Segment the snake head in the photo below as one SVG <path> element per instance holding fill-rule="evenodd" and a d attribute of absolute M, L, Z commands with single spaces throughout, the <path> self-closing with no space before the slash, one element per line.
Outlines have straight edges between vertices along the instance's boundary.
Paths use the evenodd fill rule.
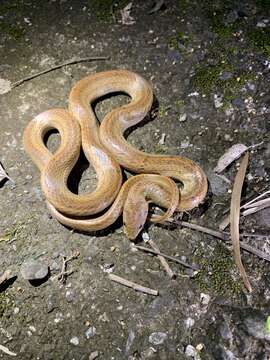
<path fill-rule="evenodd" d="M 143 228 L 147 218 L 148 212 L 148 202 L 143 198 L 144 199 L 137 200 L 137 199 L 131 204 L 126 203 L 124 207 L 123 213 L 124 231 L 127 237 L 131 240 L 135 240 Z"/>

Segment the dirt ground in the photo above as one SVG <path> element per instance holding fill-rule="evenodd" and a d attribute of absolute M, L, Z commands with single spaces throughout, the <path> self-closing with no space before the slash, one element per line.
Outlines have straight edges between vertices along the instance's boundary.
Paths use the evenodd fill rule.
<path fill-rule="evenodd" d="M 55 107 L 66 107 L 70 88 L 80 79 L 88 74 L 104 70 L 123 68 L 138 72 L 152 83 L 158 106 L 155 118 L 132 132 L 128 138 L 133 145 L 147 152 L 182 155 L 197 161 L 209 177 L 209 193 L 205 205 L 193 212 L 184 215 L 184 220 L 214 229 L 219 225 L 230 205 L 231 190 L 236 171 L 235 162 L 222 173 L 231 183 L 213 172 L 219 158 L 234 144 L 260 145 L 252 150 L 243 193 L 243 201 L 251 199 L 269 189 L 270 151 L 270 97 L 269 93 L 270 41 L 269 1 L 203 1 L 175 0 L 161 2 L 133 1 L 130 15 L 134 21 L 123 20 L 121 11 L 128 1 L 2 0 L 0 4 L 0 115 L 1 121 L 0 144 L 0 161 L 14 182 L 2 180 L 0 186 L 1 219 L 0 226 L 0 274 L 10 268 L 13 277 L 0 287 L 0 359 L 43 359 L 47 360 L 70 359 L 256 359 L 268 360 L 270 356 L 270 337 L 265 323 L 270 313 L 269 262 L 243 250 L 242 257 L 253 291 L 250 295 L 244 287 L 232 258 L 230 248 L 217 238 L 180 226 L 172 228 L 150 225 L 144 231 L 164 253 L 197 265 L 201 271 L 192 271 L 174 262 L 168 262 L 176 275 L 175 279 L 170 279 L 157 258 L 135 249 L 123 233 L 121 219 L 107 231 L 89 235 L 70 231 L 49 216 L 40 186 L 39 172 L 23 149 L 22 134 L 29 121 L 40 112 Z M 270 212 L 269 208 L 241 219 L 240 232 L 267 235 L 242 240 L 270 257 Z M 37 284 L 25 280 L 21 273 L 22 263 L 35 259 L 51 269 L 49 275 Z M 76 57 L 83 58 L 92 56 L 108 56 L 109 60 L 85 62 L 59 68 L 27 81 L 6 92 L 10 84 Z M 112 282 L 109 278 L 109 272 L 159 291 L 159 296 L 148 295 Z M 125 95 L 111 97 L 97 104 L 96 111 L 100 120 L 113 107 L 129 101 Z M 95 173 L 84 161 L 84 169 L 78 191 L 91 191 L 95 185 Z M 81 254 L 67 264 L 67 270 L 73 270 L 62 284 L 57 278 L 62 266 L 63 256 L 69 257 L 77 251 Z M 51 150 L 59 140 L 55 133 L 49 140 L 48 146 Z M 148 246 L 139 239 L 139 245 Z"/>

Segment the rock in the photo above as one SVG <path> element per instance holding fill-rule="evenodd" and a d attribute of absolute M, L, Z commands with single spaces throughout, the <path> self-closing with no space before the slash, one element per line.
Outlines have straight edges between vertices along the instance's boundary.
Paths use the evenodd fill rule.
<path fill-rule="evenodd" d="M 232 100 L 232 105 L 238 107 L 239 109 L 243 109 L 245 108 L 245 104 L 244 100 L 240 98 L 237 98 Z"/>
<path fill-rule="evenodd" d="M 67 302 L 73 302 L 75 299 L 75 294 L 73 290 L 67 290 L 66 293 L 66 298 Z"/>
<path fill-rule="evenodd" d="M 229 12 L 228 13 L 225 18 L 225 23 L 229 24 L 233 24 L 239 17 L 239 15 L 237 11 L 236 10 L 232 10 Z"/>
<path fill-rule="evenodd" d="M 160 345 L 166 340 L 167 336 L 167 334 L 163 332 L 155 332 L 151 334 L 150 334 L 149 338 L 149 342 L 154 345 Z"/>
<path fill-rule="evenodd" d="M 187 357 L 191 357 L 197 360 L 201 359 L 200 358 L 197 351 L 193 346 L 189 344 L 189 346 L 188 344 L 185 350 L 185 354 Z"/>
<path fill-rule="evenodd" d="M 187 118 L 187 114 L 185 113 L 181 114 L 180 113 L 179 120 L 181 122 L 185 122 Z"/>
<path fill-rule="evenodd" d="M 213 194 L 216 195 L 221 195 L 227 193 L 230 184 L 226 182 L 222 178 L 213 172 L 209 172 L 207 173 L 209 184 L 210 182 L 211 189 Z"/>
<path fill-rule="evenodd" d="M 98 351 L 96 351 L 92 352 L 89 356 L 89 360 L 95 360 L 97 357 L 98 359 L 99 353 Z"/>
<path fill-rule="evenodd" d="M 233 77 L 233 74 L 232 73 L 227 71 L 223 71 L 219 78 L 224 81 L 229 79 Z"/>
<path fill-rule="evenodd" d="M 79 338 L 77 337 L 73 337 L 70 339 L 70 343 L 76 346 L 79 345 Z"/>
<path fill-rule="evenodd" d="M 96 332 L 96 328 L 93 326 L 91 327 L 89 327 L 85 333 L 86 338 L 89 339 L 95 336 Z"/>
<path fill-rule="evenodd" d="M 218 96 L 216 93 L 214 96 L 214 105 L 216 109 L 217 109 L 223 106 L 223 102 L 222 101 L 223 97 L 222 96 Z"/>
<path fill-rule="evenodd" d="M 23 278 L 27 280 L 31 280 L 44 279 L 48 274 L 48 266 L 45 264 L 39 261 L 35 260 L 29 260 L 25 262 L 24 262 L 21 267 L 21 274 Z"/>

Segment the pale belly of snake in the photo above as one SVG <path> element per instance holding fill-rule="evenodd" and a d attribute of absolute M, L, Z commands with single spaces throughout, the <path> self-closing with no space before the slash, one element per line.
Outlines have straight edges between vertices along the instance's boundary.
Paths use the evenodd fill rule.
<path fill-rule="evenodd" d="M 41 172 L 41 185 L 50 212 L 61 223 L 75 229 L 85 231 L 95 231 L 107 228 L 123 213 L 124 225 L 124 230 L 129 239 L 135 239 L 143 227 L 148 215 L 148 203 L 152 202 L 168 210 L 162 215 L 149 217 L 152 222 L 163 222 L 173 215 L 174 211 L 186 211 L 195 208 L 204 200 L 207 190 L 207 179 L 201 168 L 191 160 L 180 156 L 164 156 L 145 153 L 134 148 L 126 140 L 123 135 L 125 130 L 143 120 L 151 108 L 153 96 L 150 84 L 138 74 L 125 70 L 116 70 L 103 72 L 87 76 L 75 84 L 71 91 L 69 98 L 69 109 L 52 109 L 44 112 L 35 117 L 27 126 L 24 133 L 24 145 L 25 149 Z M 97 176 L 97 186 L 93 192 L 85 194 L 74 194 L 67 186 L 68 177 L 79 157 L 81 146 L 89 162 L 95 169 Z M 123 92 L 130 96 L 131 100 L 128 104 L 113 110 L 105 116 L 100 127 L 91 105 L 100 97 L 115 92 Z M 61 144 L 53 155 L 44 144 L 44 137 L 52 129 L 56 129 L 60 134 Z M 122 167 L 139 174 L 131 177 L 122 185 Z M 183 186 L 180 191 L 173 179 L 180 181 Z"/>

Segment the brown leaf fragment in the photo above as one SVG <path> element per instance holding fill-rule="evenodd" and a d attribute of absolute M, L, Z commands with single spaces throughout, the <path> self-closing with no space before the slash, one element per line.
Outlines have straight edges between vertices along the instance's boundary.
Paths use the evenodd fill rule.
<path fill-rule="evenodd" d="M 242 144 L 235 144 L 226 151 L 220 158 L 217 165 L 214 169 L 214 170 L 216 173 L 220 173 L 221 172 L 235 160 L 239 158 L 244 152 L 248 150 L 248 148 L 246 145 Z"/>
<path fill-rule="evenodd" d="M 249 292 L 253 292 L 249 281 L 244 267 L 241 260 L 240 248 L 239 233 L 240 204 L 241 198 L 241 193 L 244 180 L 248 163 L 249 158 L 249 154 L 247 152 L 242 160 L 238 171 L 236 175 L 233 187 L 231 199 L 230 216 L 230 227 L 231 239 L 233 247 L 233 251 L 234 259 L 244 283 Z"/>

